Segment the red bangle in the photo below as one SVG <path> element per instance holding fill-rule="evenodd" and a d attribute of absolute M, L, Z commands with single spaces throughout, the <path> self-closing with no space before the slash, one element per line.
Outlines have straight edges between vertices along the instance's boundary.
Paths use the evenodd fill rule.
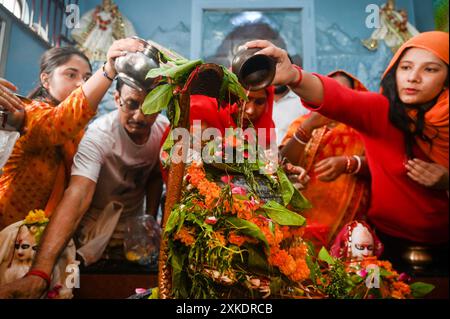
<path fill-rule="evenodd" d="M 358 161 L 355 157 L 346 156 L 346 166 L 345 173 L 348 174 L 352 175 L 355 174 L 357 169 L 359 165 L 358 164 L 359 162 Z M 353 165 L 351 165 L 355 163 L 357 164 L 357 165 L 358 166 Z"/>
<path fill-rule="evenodd" d="M 25 277 L 30 276 L 36 276 L 41 278 L 45 280 L 47 285 L 47 289 L 49 288 L 51 283 L 51 279 L 49 275 L 48 274 L 44 272 L 39 270 L 33 269 L 34 270 L 30 270 L 25 276 Z"/>
<path fill-rule="evenodd" d="M 299 75 L 299 79 L 293 84 L 289 84 L 289 85 L 291 88 L 295 88 L 299 86 L 303 78 L 302 69 L 302 68 L 294 64 L 293 63 L 293 67 L 298 71 Z"/>

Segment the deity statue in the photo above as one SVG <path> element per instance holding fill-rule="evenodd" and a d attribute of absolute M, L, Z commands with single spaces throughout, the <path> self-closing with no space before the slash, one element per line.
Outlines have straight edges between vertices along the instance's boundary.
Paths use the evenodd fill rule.
<path fill-rule="evenodd" d="M 15 241 L 14 247 L 14 251 L 12 255 L 12 259 L 7 265 L 6 269 L 2 269 L 0 273 L 1 278 L 0 283 L 8 283 L 25 276 L 32 264 L 33 259 L 36 253 L 37 245 L 35 237 L 31 231 L 26 225 L 22 225 L 18 231 L 17 237 Z"/>
<path fill-rule="evenodd" d="M 106 54 L 108 49 L 112 44 L 116 40 L 136 35 L 134 28 L 130 21 L 124 17 L 120 12 L 117 5 L 111 0 L 103 0 L 101 5 L 92 10 L 88 11 L 80 20 L 80 27 L 73 30 L 72 37 L 76 42 L 79 48 L 93 61 L 102 61 L 106 60 Z"/>
<path fill-rule="evenodd" d="M 372 51 L 377 50 L 379 41 L 385 41 L 386 45 L 395 53 L 402 44 L 419 33 L 417 29 L 408 22 L 408 13 L 404 10 L 395 11 L 395 0 L 388 0 L 386 4 L 381 7 L 379 21 L 380 19 L 380 26 L 375 29 L 375 30 L 369 38 L 362 41 L 363 45 L 368 49 Z"/>
<path fill-rule="evenodd" d="M 24 220 L 13 224 L 7 227 L 0 232 L 0 286 L 6 284 L 13 282 L 18 279 L 23 278 L 29 271 L 39 245 L 40 239 L 48 223 L 48 219 L 43 211 L 32 211 Z M 73 297 L 72 290 L 76 285 L 77 277 L 78 273 L 74 275 L 74 270 L 78 267 L 79 261 L 75 261 L 76 250 L 73 240 L 71 240 L 59 258 L 58 262 L 51 275 L 51 283 L 46 297 L 50 299 L 69 299 Z"/>
<path fill-rule="evenodd" d="M 374 256 L 379 257 L 383 250 L 383 246 L 376 235 L 366 223 L 362 221 L 352 221 L 341 230 L 336 238 L 334 243 L 331 248 L 331 255 L 340 259 L 351 261 L 359 261 L 365 258 Z"/>

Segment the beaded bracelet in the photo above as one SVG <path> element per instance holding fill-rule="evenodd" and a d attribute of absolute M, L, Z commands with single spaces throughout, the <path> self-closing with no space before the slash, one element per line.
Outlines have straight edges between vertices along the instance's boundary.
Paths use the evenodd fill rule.
<path fill-rule="evenodd" d="M 112 78 L 107 74 L 106 70 L 105 66 L 106 67 L 107 62 L 105 62 L 102 67 L 103 75 L 106 78 L 112 82 L 116 79 L 114 78 L 116 77 Z"/>
<path fill-rule="evenodd" d="M 293 67 L 298 71 L 299 75 L 299 79 L 293 84 L 288 84 L 289 87 L 294 88 L 298 87 L 302 81 L 303 77 L 302 68 L 294 64 L 293 63 Z"/>
<path fill-rule="evenodd" d="M 49 275 L 46 273 L 42 271 L 35 269 L 33 269 L 29 271 L 28 272 L 25 276 L 25 277 L 30 276 L 36 276 L 41 278 L 45 281 L 47 285 L 47 289 L 49 288 L 51 283 L 51 279 Z"/>

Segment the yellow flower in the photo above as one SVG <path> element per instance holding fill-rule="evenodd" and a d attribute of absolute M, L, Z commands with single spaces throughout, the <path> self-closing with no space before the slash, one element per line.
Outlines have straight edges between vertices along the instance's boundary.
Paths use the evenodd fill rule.
<path fill-rule="evenodd" d="M 46 216 L 44 211 L 42 210 L 33 210 L 29 212 L 24 221 L 25 224 L 34 224 L 38 223 L 40 224 L 47 223 L 50 221 L 49 220 Z"/>

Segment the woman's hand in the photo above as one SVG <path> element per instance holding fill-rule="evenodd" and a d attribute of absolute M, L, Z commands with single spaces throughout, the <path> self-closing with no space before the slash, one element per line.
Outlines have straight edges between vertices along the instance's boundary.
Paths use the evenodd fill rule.
<path fill-rule="evenodd" d="M 16 91 L 17 89 L 13 84 L 8 81 L 4 79 L 0 78 L 0 109 L 3 109 L 11 113 L 13 113 L 17 111 L 20 111 L 24 109 L 24 105 L 20 99 L 14 95 L 11 91 Z"/>
<path fill-rule="evenodd" d="M 144 44 L 139 40 L 131 38 L 123 39 L 113 42 L 107 53 L 107 61 L 105 66 L 105 70 L 107 77 L 105 77 L 102 69 L 99 69 L 87 82 L 83 84 L 82 88 L 89 105 L 95 113 L 99 104 L 112 83 L 111 79 L 113 79 L 117 74 L 115 67 L 115 59 L 119 57 L 127 54 L 127 52 L 135 52 L 144 50 Z"/>
<path fill-rule="evenodd" d="M 307 174 L 306 170 L 300 166 L 296 166 L 291 164 L 292 163 L 287 163 L 283 165 L 284 170 L 286 173 L 289 179 L 298 190 L 305 188 L 306 184 L 309 182 L 310 178 Z"/>
<path fill-rule="evenodd" d="M 419 159 L 412 159 L 414 160 L 409 160 L 405 166 L 408 171 L 407 174 L 411 179 L 422 185 L 426 187 L 438 189 L 443 190 L 449 190 L 449 174 L 448 169 L 436 163 L 431 163 L 423 161 Z"/>
<path fill-rule="evenodd" d="M 288 56 L 288 53 L 284 50 L 275 46 L 275 45 L 268 41 L 264 40 L 256 40 L 248 42 L 243 45 L 248 48 L 259 48 L 263 49 L 255 54 L 261 54 L 273 57 L 277 61 L 276 70 L 276 74 L 274 79 L 272 83 L 274 85 L 288 85 L 296 82 L 299 78 L 299 73 L 293 66 Z"/>
<path fill-rule="evenodd" d="M 315 172 L 318 179 L 324 182 L 330 182 L 336 180 L 341 174 L 345 173 L 347 161 L 345 156 L 337 156 L 331 157 L 325 159 L 321 161 L 315 165 Z"/>
<path fill-rule="evenodd" d="M 107 53 L 107 63 L 105 67 L 107 72 L 111 76 L 115 76 L 117 73 L 115 69 L 115 59 L 121 56 L 125 55 L 129 52 L 136 52 L 145 50 L 145 45 L 142 41 L 132 38 L 125 38 L 127 39 L 122 39 L 114 41 Z"/>
<path fill-rule="evenodd" d="M 321 105 L 323 101 L 324 91 L 323 85 L 320 79 L 313 74 L 304 71 L 300 71 L 298 68 L 294 67 L 290 60 L 286 51 L 265 40 L 253 40 L 255 41 L 250 41 L 244 44 L 244 47 L 251 48 L 260 48 L 262 49 L 255 54 L 261 54 L 269 56 L 275 59 L 276 63 L 276 73 L 272 85 L 278 86 L 279 85 L 289 85 L 292 91 L 298 95 L 303 100 L 317 106 Z"/>

